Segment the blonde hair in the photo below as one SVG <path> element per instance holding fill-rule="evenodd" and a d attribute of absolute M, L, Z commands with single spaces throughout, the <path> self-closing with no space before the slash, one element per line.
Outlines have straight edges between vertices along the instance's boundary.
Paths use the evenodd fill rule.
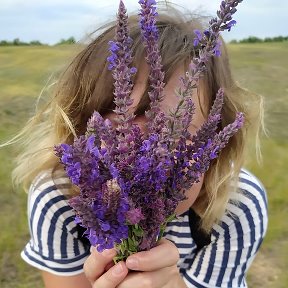
<path fill-rule="evenodd" d="M 115 22 L 105 26 L 105 30 L 81 51 L 74 59 L 58 80 L 54 94 L 50 101 L 32 117 L 22 131 L 14 140 L 20 144 L 22 151 L 16 158 L 16 165 L 12 175 L 14 183 L 23 185 L 27 189 L 34 178 L 40 172 L 47 169 L 61 169 L 58 158 L 54 155 L 53 146 L 59 143 L 72 143 L 75 136 L 85 133 L 87 121 L 95 109 L 102 114 L 111 112 L 114 106 L 113 101 L 113 83 L 111 72 L 107 70 L 108 43 L 114 36 Z M 193 207 L 202 218 L 202 228 L 208 232 L 214 223 L 223 215 L 231 190 L 231 181 L 236 181 L 244 160 L 244 154 L 248 136 L 258 137 L 261 121 L 262 102 L 261 98 L 240 88 L 232 78 L 226 49 L 224 43 L 222 44 L 222 57 L 210 59 L 207 72 L 203 78 L 203 90 L 211 106 L 217 90 L 222 86 L 225 90 L 225 97 L 221 123 L 222 127 L 233 121 L 237 111 L 242 111 L 245 116 L 245 125 L 230 141 L 218 158 L 213 161 L 205 176 L 203 187 Z M 193 30 L 201 27 L 201 21 L 197 19 L 188 19 L 178 11 L 171 9 L 170 14 L 159 12 L 157 24 L 160 37 L 159 42 L 162 58 L 166 84 L 178 65 L 189 63 L 191 58 L 196 54 L 193 45 Z M 145 53 L 138 24 L 138 17 L 132 15 L 129 19 L 130 36 L 133 40 L 134 65 L 137 69 L 144 58 Z M 147 88 L 136 110 L 136 114 L 143 113 L 149 106 Z M 253 129 L 254 133 L 249 134 Z"/>

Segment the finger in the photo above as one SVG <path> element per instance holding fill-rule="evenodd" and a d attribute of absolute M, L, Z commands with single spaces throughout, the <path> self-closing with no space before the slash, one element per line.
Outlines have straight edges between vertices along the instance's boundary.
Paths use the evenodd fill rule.
<path fill-rule="evenodd" d="M 113 288 L 118 287 L 118 286 L 124 279 L 128 273 L 128 270 L 123 260 L 112 267 L 105 273 L 94 282 L 92 287 L 95 288 Z"/>
<path fill-rule="evenodd" d="M 179 272 L 176 266 L 172 267 L 167 267 L 156 271 L 146 272 L 130 272 L 126 278 L 116 287 L 119 288 L 139 288 L 164 287 L 169 282 L 171 282 L 171 287 L 178 287 L 173 285 L 174 282 L 173 282 Z"/>
<path fill-rule="evenodd" d="M 111 262 L 107 264 L 104 270 L 106 272 L 112 267 L 115 265 L 113 261 L 111 261 Z"/>
<path fill-rule="evenodd" d="M 98 252 L 96 248 L 92 246 L 91 250 L 91 254 L 87 259 L 84 264 L 84 272 L 88 280 L 92 283 L 104 273 L 107 265 L 108 265 L 112 262 L 113 258 L 116 254 L 116 253 L 115 249 L 104 250 L 102 253 Z"/>
<path fill-rule="evenodd" d="M 177 247 L 170 241 L 166 239 L 161 239 L 157 245 L 157 246 L 148 251 L 142 251 L 128 257 L 126 261 L 126 265 L 128 269 L 139 271 L 150 271 L 157 270 L 162 268 L 171 266 L 176 265 L 179 259 L 179 253 Z"/>

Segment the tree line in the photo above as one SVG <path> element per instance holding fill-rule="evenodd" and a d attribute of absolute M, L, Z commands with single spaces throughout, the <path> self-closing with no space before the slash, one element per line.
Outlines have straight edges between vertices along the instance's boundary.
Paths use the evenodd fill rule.
<path fill-rule="evenodd" d="M 250 36 L 250 37 L 239 40 L 233 40 L 229 42 L 233 44 L 240 43 L 256 43 L 279 42 L 284 42 L 288 41 L 288 36 L 281 36 L 273 37 L 259 38 L 254 36 Z"/>
<path fill-rule="evenodd" d="M 255 43 L 274 42 L 283 42 L 288 41 L 288 36 L 281 36 L 273 37 L 259 38 L 254 36 L 250 36 L 250 37 L 239 40 L 233 40 L 229 42 L 233 44 L 242 43 Z M 0 41 L 0 46 L 36 46 L 47 45 L 48 47 L 48 44 L 41 43 L 40 41 L 36 40 L 28 42 L 21 41 L 19 38 L 15 38 L 15 39 L 11 41 L 3 40 Z M 62 39 L 57 43 L 54 45 L 60 45 L 75 44 L 76 42 L 75 38 L 74 37 L 70 37 L 66 39 Z"/>
<path fill-rule="evenodd" d="M 45 45 L 48 46 L 48 44 L 42 43 L 40 41 L 36 40 L 28 42 L 21 41 L 19 38 L 15 38 L 15 39 L 11 41 L 3 40 L 0 41 L 0 46 L 41 46 Z M 67 39 L 62 39 L 57 43 L 54 45 L 74 44 L 76 43 L 75 37 L 70 37 Z"/>

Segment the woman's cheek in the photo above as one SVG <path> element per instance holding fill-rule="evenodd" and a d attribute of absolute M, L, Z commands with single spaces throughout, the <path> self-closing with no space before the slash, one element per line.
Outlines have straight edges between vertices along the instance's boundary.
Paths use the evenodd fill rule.
<path fill-rule="evenodd" d="M 204 179 L 204 175 L 201 177 L 199 182 L 194 184 L 190 189 L 186 191 L 185 195 L 187 198 L 187 199 L 179 203 L 176 209 L 176 214 L 179 215 L 180 215 L 187 211 L 193 204 L 197 198 L 199 194 L 203 184 Z"/>

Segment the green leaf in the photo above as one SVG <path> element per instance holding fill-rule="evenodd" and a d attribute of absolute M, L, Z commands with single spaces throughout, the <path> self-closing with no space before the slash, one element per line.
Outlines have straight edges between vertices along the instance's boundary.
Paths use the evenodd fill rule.
<path fill-rule="evenodd" d="M 134 229 L 133 234 L 138 237 L 142 237 L 143 235 L 143 231 L 139 230 L 135 230 Z"/>
<path fill-rule="evenodd" d="M 175 213 L 171 215 L 166 219 L 166 222 L 165 227 L 167 223 L 172 221 L 172 220 L 176 219 L 176 214 Z"/>
<path fill-rule="evenodd" d="M 137 224 L 136 223 L 132 229 L 133 235 L 134 235 L 138 237 L 142 237 L 144 233 L 143 229 Z"/>

